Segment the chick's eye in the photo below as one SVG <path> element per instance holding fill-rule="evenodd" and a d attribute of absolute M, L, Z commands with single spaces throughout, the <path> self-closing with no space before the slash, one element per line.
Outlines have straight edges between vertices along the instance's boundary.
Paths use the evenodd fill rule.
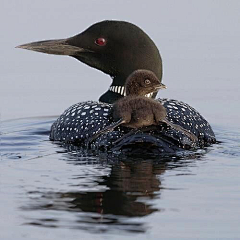
<path fill-rule="evenodd" d="M 151 83 L 152 82 L 148 79 L 145 79 L 145 84 L 147 85 Z"/>
<path fill-rule="evenodd" d="M 106 41 L 105 38 L 98 38 L 95 40 L 95 44 L 97 44 L 99 46 L 105 46 L 106 45 Z"/>

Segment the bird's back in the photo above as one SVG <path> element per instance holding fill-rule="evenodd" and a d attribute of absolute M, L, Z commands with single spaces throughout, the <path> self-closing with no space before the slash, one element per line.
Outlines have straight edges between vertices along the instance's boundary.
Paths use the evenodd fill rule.
<path fill-rule="evenodd" d="M 160 103 L 155 100 L 147 98 L 143 96 L 128 96 L 119 100 L 114 104 L 113 109 L 113 116 L 114 120 L 124 119 L 126 123 L 122 125 L 127 127 L 134 128 L 138 128 L 151 125 L 157 125 L 158 123 L 157 118 L 156 120 L 155 113 L 156 113 L 163 118 L 166 116 L 166 112 L 164 107 Z"/>

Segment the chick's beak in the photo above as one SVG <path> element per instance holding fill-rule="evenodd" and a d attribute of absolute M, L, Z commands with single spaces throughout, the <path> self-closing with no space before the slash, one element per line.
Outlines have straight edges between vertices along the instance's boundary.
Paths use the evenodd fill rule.
<path fill-rule="evenodd" d="M 161 89 L 166 89 L 167 88 L 165 84 L 160 83 L 160 84 L 154 87 L 156 91 L 160 90 Z"/>

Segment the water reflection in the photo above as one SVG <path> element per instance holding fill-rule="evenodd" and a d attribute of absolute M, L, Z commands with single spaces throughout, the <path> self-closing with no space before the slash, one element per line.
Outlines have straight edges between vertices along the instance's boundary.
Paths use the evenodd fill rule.
<path fill-rule="evenodd" d="M 87 190 L 57 192 L 47 189 L 43 192 L 39 191 L 35 192 L 28 192 L 31 201 L 21 209 L 38 212 L 42 212 L 45 216 L 40 218 L 32 217 L 27 219 L 27 224 L 48 227 L 61 227 L 83 229 L 96 232 L 103 231 L 112 231 L 117 229 L 133 232 L 144 232 L 148 229 L 143 217 L 151 214 L 157 211 L 162 211 L 163 209 L 158 208 L 154 205 L 152 200 L 161 198 L 161 175 L 168 169 L 186 166 L 189 162 L 180 158 L 150 159 L 146 160 L 134 159 L 115 160 L 114 164 L 112 159 L 105 159 L 106 161 L 101 161 L 105 166 L 110 167 L 109 173 L 102 176 L 96 176 L 79 174 L 78 176 L 72 176 L 72 184 L 78 188 L 87 187 Z M 67 161 L 74 165 L 86 165 L 86 160 L 79 159 L 73 154 L 69 152 Z M 50 217 L 46 218 L 47 213 L 51 213 Z M 195 155 L 195 159 L 201 157 Z"/>
<path fill-rule="evenodd" d="M 146 200 L 156 198 L 159 194 L 160 187 L 161 183 L 156 174 L 161 174 L 163 170 L 154 168 L 151 162 L 129 163 L 120 162 L 120 164 L 114 165 L 112 167 L 111 173 L 109 176 L 105 176 L 97 183 L 100 185 L 104 185 L 109 189 L 104 192 L 98 193 L 94 192 L 90 192 L 83 194 L 76 194 L 73 202 L 75 205 L 74 209 L 80 209 L 87 212 L 95 212 L 103 214 L 108 214 L 128 216 L 144 216 L 158 210 L 149 204 L 148 204 Z M 144 198 L 144 202 L 136 201 L 140 196 Z"/>
<path fill-rule="evenodd" d="M 161 198 L 163 186 L 161 181 L 164 177 L 166 170 L 181 168 L 181 174 L 184 167 L 188 167 L 205 154 L 205 150 L 182 156 L 148 156 L 134 157 L 104 154 L 102 155 L 81 151 L 77 147 L 59 145 L 48 140 L 48 133 L 52 119 L 45 118 L 43 119 L 25 119 L 13 122 L 3 123 L 5 128 L 1 136 L 2 144 L 2 155 L 10 160 L 17 157 L 21 160 L 13 178 L 18 184 L 18 189 L 22 189 L 20 208 L 20 214 L 23 220 L 23 224 L 40 227 L 81 229 L 93 232 L 113 231 L 144 232 L 148 229 L 149 222 L 146 217 L 156 212 L 161 213 L 164 209 L 153 201 Z"/>

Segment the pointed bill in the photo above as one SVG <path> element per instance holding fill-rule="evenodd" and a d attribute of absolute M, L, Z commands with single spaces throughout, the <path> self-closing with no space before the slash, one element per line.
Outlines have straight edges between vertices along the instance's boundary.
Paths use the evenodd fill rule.
<path fill-rule="evenodd" d="M 84 52 L 92 52 L 92 51 L 82 48 L 75 46 L 69 45 L 67 41 L 69 39 L 59 39 L 57 40 L 51 40 L 34 42 L 17 46 L 16 48 L 20 48 L 29 50 L 34 51 L 50 54 L 59 55 L 78 56 L 78 54 L 80 54 Z"/>
<path fill-rule="evenodd" d="M 157 86 L 155 86 L 156 91 L 160 90 L 161 89 L 166 89 L 167 88 L 165 84 L 161 83 Z"/>

